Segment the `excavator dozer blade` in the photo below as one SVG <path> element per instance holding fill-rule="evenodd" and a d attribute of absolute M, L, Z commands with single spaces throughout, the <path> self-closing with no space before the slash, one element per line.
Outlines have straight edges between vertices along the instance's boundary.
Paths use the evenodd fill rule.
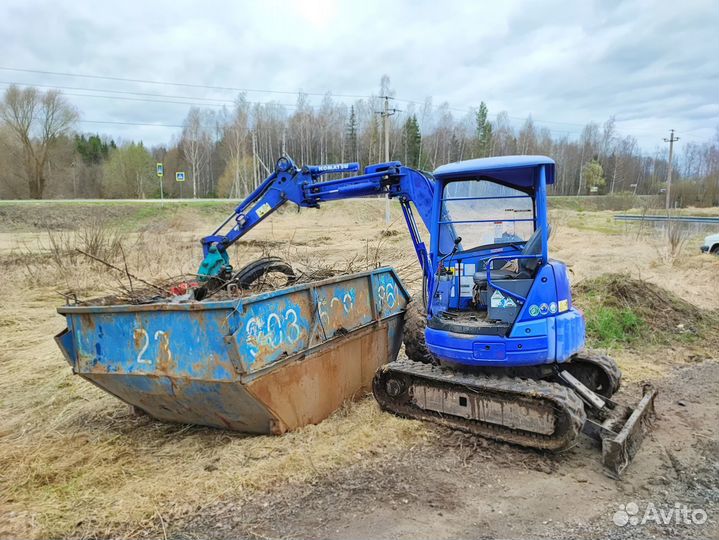
<path fill-rule="evenodd" d="M 619 412 L 619 419 L 615 414 L 613 419 L 608 419 L 601 423 L 590 418 L 586 422 L 582 431 L 601 442 L 602 454 L 602 462 L 606 472 L 609 476 L 618 479 L 629 465 L 638 451 L 644 438 L 651 428 L 655 415 L 654 401 L 658 391 L 649 385 L 645 385 L 643 396 L 635 408 L 619 405 L 614 402 L 615 411 Z M 625 419 L 622 425 L 621 419 Z"/>
<path fill-rule="evenodd" d="M 646 434 L 651 428 L 651 423 L 655 416 L 654 400 L 658 392 L 653 388 L 647 388 L 643 397 L 634 409 L 619 433 L 614 437 L 607 437 L 602 439 L 602 457 L 603 465 L 612 476 L 619 478 L 636 454 Z"/>

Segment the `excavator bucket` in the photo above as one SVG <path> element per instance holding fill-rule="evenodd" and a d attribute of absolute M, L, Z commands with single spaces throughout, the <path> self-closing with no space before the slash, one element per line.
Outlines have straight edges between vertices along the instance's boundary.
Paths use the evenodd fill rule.
<path fill-rule="evenodd" d="M 344 402 L 369 392 L 376 368 L 396 358 L 401 344 L 404 312 L 410 296 L 391 267 L 369 271 L 228 300 L 179 302 L 164 301 L 140 305 L 66 305 L 57 310 L 67 319 L 67 327 L 55 340 L 75 373 L 107 392 L 162 421 L 211 426 L 245 432 L 278 434 L 324 420 Z"/>
<path fill-rule="evenodd" d="M 654 403 L 657 392 L 651 385 L 645 385 L 643 389 L 643 397 L 635 407 L 624 406 L 604 398 L 610 408 L 610 414 L 603 418 L 588 418 L 583 427 L 583 432 L 596 440 L 601 444 L 603 465 L 607 474 L 614 478 L 619 479 L 636 454 L 655 417 Z"/>

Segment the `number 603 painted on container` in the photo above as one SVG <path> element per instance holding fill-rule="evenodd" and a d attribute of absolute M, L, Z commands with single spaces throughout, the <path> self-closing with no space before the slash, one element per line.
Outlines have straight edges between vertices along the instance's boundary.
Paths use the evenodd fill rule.
<path fill-rule="evenodd" d="M 286 310 L 283 317 L 275 313 L 271 313 L 264 321 L 261 317 L 251 317 L 247 322 L 245 328 L 248 337 L 247 341 L 249 348 L 248 352 L 254 359 L 260 351 L 260 346 L 266 346 L 272 349 L 276 349 L 280 347 L 285 340 L 292 345 L 300 339 L 302 330 L 298 323 L 299 321 L 297 312 L 292 308 Z"/>

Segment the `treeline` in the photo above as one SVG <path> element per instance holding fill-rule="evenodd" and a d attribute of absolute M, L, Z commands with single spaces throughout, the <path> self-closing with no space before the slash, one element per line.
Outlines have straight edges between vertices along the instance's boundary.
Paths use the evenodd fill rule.
<path fill-rule="evenodd" d="M 164 196 L 205 197 L 243 197 L 270 172 L 276 159 L 285 152 L 301 165 L 355 161 L 364 165 L 384 161 L 383 97 L 359 99 L 351 104 L 338 102 L 328 94 L 319 105 L 312 105 L 306 95 L 300 94 L 292 111 L 277 103 L 251 104 L 243 94 L 237 97 L 234 108 L 221 110 L 190 108 L 176 141 L 167 145 L 148 148 L 141 141 L 118 143 L 104 136 L 76 132 L 78 113 L 57 91 L 42 92 L 33 88 L 9 87 L 0 104 L 0 198 L 144 198 L 160 196 L 160 184 L 155 172 L 155 162 L 163 162 L 166 172 L 162 182 Z M 579 137 L 557 136 L 528 117 L 519 128 L 514 126 L 507 112 L 501 112 L 491 121 L 486 105 L 459 115 L 445 103 L 435 106 L 430 98 L 422 104 L 411 104 L 390 117 L 388 133 L 390 159 L 429 171 L 447 162 L 480 157 L 517 154 L 544 154 L 558 162 L 557 182 L 551 194 L 576 195 L 615 193 L 656 194 L 665 188 L 668 169 L 667 148 L 659 148 L 651 156 L 641 152 L 635 137 L 618 133 L 613 117 L 602 124 L 586 124 Z M 685 144 L 673 163 L 672 198 L 677 205 L 719 205 L 719 130 L 712 142 Z M 388 78 L 383 76 L 379 96 L 391 95 Z M 185 171 L 187 180 L 183 185 L 175 181 L 174 171 Z"/>

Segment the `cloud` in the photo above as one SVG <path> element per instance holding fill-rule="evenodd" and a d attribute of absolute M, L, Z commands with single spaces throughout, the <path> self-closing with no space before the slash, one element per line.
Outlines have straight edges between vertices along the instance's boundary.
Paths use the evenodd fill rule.
<path fill-rule="evenodd" d="M 459 112 L 486 100 L 492 114 L 505 109 L 514 119 L 532 115 L 538 125 L 569 135 L 578 133 L 585 122 L 601 122 L 616 114 L 618 129 L 636 136 L 645 150 L 652 150 L 673 127 L 686 142 L 712 138 L 719 120 L 719 4 L 714 0 L 692 0 L 679 3 L 645 0 L 574 2 L 545 1 L 453 2 L 367 0 L 360 2 L 321 0 L 246 2 L 120 2 L 113 4 L 82 1 L 59 3 L 28 0 L 6 0 L 0 8 L 0 33 L 4 36 L 1 66 L 53 71 L 282 91 L 366 95 L 377 92 L 381 74 L 390 74 L 397 98 L 420 101 L 431 95 L 435 104 L 446 101 Z M 187 105 L 67 96 L 82 110 L 84 120 L 179 124 L 187 112 Z M 198 99 L 234 99 L 233 92 L 0 71 L 0 81 L 192 96 Z M 151 144 L 169 141 L 176 128 L 87 124 L 82 127 L 132 139 L 142 138 Z M 296 96 L 255 92 L 247 96 L 254 101 L 274 100 L 292 104 Z"/>

